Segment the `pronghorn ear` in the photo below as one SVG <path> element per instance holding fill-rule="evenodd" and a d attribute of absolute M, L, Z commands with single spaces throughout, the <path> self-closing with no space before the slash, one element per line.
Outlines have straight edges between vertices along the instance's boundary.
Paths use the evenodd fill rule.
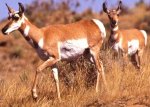
<path fill-rule="evenodd" d="M 6 5 L 8 9 L 9 13 L 14 13 L 15 11 L 7 5 L 7 2 Z"/>
<path fill-rule="evenodd" d="M 109 13 L 109 10 L 107 9 L 106 2 L 104 2 L 103 5 L 103 10 L 105 13 Z"/>
<path fill-rule="evenodd" d="M 18 3 L 19 7 L 19 11 L 20 13 L 24 13 L 24 7 L 22 3 Z"/>
<path fill-rule="evenodd" d="M 122 1 L 120 0 L 119 3 L 119 5 L 117 9 L 117 13 L 120 14 L 122 5 Z"/>

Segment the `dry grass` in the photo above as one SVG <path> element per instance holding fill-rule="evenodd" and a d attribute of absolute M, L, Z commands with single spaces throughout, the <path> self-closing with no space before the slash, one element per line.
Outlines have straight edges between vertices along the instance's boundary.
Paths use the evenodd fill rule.
<path fill-rule="evenodd" d="M 60 72 L 61 94 L 63 100 L 64 101 L 60 103 L 57 99 L 55 87 L 55 83 L 52 77 L 51 72 L 48 68 L 45 72 L 41 74 L 41 77 L 39 81 L 38 88 L 39 98 L 37 102 L 33 101 L 31 97 L 31 92 L 30 92 L 33 81 L 34 73 L 34 67 L 33 66 L 38 65 L 38 60 L 35 65 L 35 63 L 31 63 L 32 57 L 29 61 L 30 65 L 23 62 L 24 56 L 19 57 L 18 59 L 12 58 L 11 61 L 7 61 L 13 65 L 17 65 L 18 60 L 19 62 L 18 67 L 10 66 L 15 68 L 10 70 L 7 65 L 3 66 L 4 71 L 0 71 L 1 75 L 0 84 L 0 106 L 9 106 L 14 107 L 18 106 L 29 107 L 29 106 L 36 107 L 47 107 L 51 106 L 58 107 L 79 107 L 83 106 L 90 107 L 96 106 L 109 107 L 121 107 L 135 105 L 139 105 L 150 106 L 150 99 L 149 95 L 150 91 L 150 72 L 149 59 L 150 61 L 149 55 L 150 49 L 147 48 L 144 54 L 143 59 L 143 68 L 141 72 L 139 72 L 129 63 L 123 73 L 121 65 L 121 60 L 113 60 L 110 53 L 108 51 L 110 50 L 102 51 L 101 54 L 105 67 L 106 75 L 109 88 L 110 91 L 107 93 L 104 88 L 101 81 L 100 90 L 98 94 L 95 93 L 95 86 L 96 74 L 92 72 L 94 71 L 94 66 L 91 66 L 87 61 L 82 59 L 78 59 L 78 63 L 72 65 L 77 69 L 70 68 L 70 64 L 63 63 L 59 63 L 59 66 L 62 72 Z M 22 51 L 24 55 L 25 50 L 22 50 Z M 148 46 L 149 48 L 150 44 L 149 43 Z M 11 51 L 7 53 L 11 53 Z M 105 55 L 107 52 L 107 56 Z M 27 54 L 25 58 L 27 58 Z M 35 58 L 36 60 L 36 55 Z"/>
<path fill-rule="evenodd" d="M 142 69 L 139 73 L 129 62 L 123 72 L 122 69 L 121 59 L 115 60 L 112 57 L 112 55 L 109 49 L 102 49 L 100 56 L 104 63 L 109 92 L 106 91 L 101 81 L 100 90 L 98 94 L 95 93 L 96 74 L 94 66 L 82 58 L 77 61 L 79 63 L 72 63 L 73 67 L 72 67 L 64 62 L 61 62 L 58 64 L 61 71 L 59 75 L 60 75 L 60 86 L 61 90 L 62 102 L 59 102 L 57 98 L 54 80 L 50 69 L 45 70 L 41 75 L 38 86 L 38 90 L 39 98 L 37 102 L 33 101 L 31 94 L 31 89 L 35 72 L 35 68 L 41 63 L 39 59 L 33 49 L 28 45 L 24 39 L 19 37 L 16 31 L 15 34 L 5 38 L 0 35 L 0 43 L 4 44 L 0 45 L 0 106 L 3 107 L 128 107 L 150 107 L 150 65 L 149 63 L 150 59 L 149 55 L 150 51 L 150 44 L 149 42 L 144 54 L 142 64 Z M 142 23 L 143 17 L 146 14 L 149 14 L 150 11 L 144 12 L 140 8 L 138 13 L 143 13 L 144 15 L 138 14 L 136 14 L 137 9 L 133 9 L 131 13 L 120 17 L 121 22 L 120 24 L 120 28 L 126 28 L 137 27 L 136 24 L 140 19 Z M 109 22 L 105 13 L 100 15 L 95 14 L 95 16 L 90 16 L 88 17 L 101 18 L 108 30 Z M 2 22 L 0 28 L 5 24 L 6 23 Z M 74 17 L 70 15 L 72 21 Z M 86 17 L 86 13 L 85 15 L 79 17 Z M 53 19 L 57 19 L 54 16 Z M 150 39 L 148 37 L 148 42 Z"/>

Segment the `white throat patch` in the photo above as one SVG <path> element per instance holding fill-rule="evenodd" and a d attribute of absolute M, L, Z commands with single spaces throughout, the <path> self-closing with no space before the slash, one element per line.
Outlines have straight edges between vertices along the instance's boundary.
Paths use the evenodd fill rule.
<path fill-rule="evenodd" d="M 38 43 L 39 46 L 42 50 L 44 45 L 44 40 L 45 39 L 41 38 Z"/>
<path fill-rule="evenodd" d="M 24 33 L 25 36 L 28 36 L 30 28 L 31 27 L 27 25 L 25 28 Z"/>
<path fill-rule="evenodd" d="M 113 31 L 117 31 L 119 29 L 117 25 L 114 29 L 113 27 Z"/>

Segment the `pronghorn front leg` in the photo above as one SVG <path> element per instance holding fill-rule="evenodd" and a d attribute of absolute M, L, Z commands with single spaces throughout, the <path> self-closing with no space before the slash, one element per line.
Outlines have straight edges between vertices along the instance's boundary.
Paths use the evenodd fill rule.
<path fill-rule="evenodd" d="M 60 92 L 59 83 L 58 70 L 58 66 L 57 68 L 56 63 L 53 67 L 52 65 L 52 69 L 55 81 L 56 82 L 57 94 L 59 101 L 61 101 Z"/>
<path fill-rule="evenodd" d="M 45 68 L 53 66 L 58 60 L 59 59 L 53 58 L 52 57 L 50 58 L 37 68 L 34 81 L 32 91 L 32 95 L 34 99 L 37 99 L 38 95 L 37 96 L 36 85 L 37 87 L 38 77 L 39 75 Z"/>

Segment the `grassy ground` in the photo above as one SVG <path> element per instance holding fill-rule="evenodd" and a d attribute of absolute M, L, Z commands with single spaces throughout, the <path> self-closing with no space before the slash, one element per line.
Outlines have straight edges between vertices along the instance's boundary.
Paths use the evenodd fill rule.
<path fill-rule="evenodd" d="M 150 91 L 150 69 L 149 62 L 150 58 L 149 55 L 150 49 L 146 48 L 144 55 L 142 59 L 142 69 L 139 73 L 130 63 L 126 65 L 125 71 L 122 71 L 122 66 L 121 64 L 122 60 L 113 60 L 111 54 L 109 50 L 101 51 L 101 57 L 104 63 L 107 81 L 110 92 L 106 92 L 103 86 L 103 84 L 101 81 L 100 90 L 97 95 L 95 92 L 96 75 L 94 71 L 95 70 L 94 66 L 89 64 L 86 60 L 78 59 L 77 63 L 71 64 L 74 66 L 70 68 L 70 62 L 68 65 L 64 62 L 58 64 L 61 71 L 60 74 L 60 80 L 61 94 L 63 102 L 59 102 L 56 95 L 55 84 L 52 74 L 50 69 L 45 70 L 41 75 L 39 82 L 38 87 L 39 98 L 37 102 L 33 101 L 31 95 L 31 89 L 35 72 L 35 67 L 41 63 L 32 49 L 26 44 L 24 40 L 20 39 L 14 41 L 12 37 L 9 41 L 5 47 L 1 47 L 1 61 L 0 66 L 1 64 L 0 77 L 0 106 L 9 106 L 14 107 L 19 106 L 27 107 L 31 106 L 46 107 L 51 106 L 58 107 L 62 106 L 63 107 L 79 107 L 83 106 L 90 107 L 98 106 L 105 107 L 122 107 L 134 105 L 150 106 L 150 99 L 149 95 Z M 16 44 L 18 40 L 23 42 L 19 42 L 19 45 Z M 150 45 L 148 43 L 148 48 Z"/>
<path fill-rule="evenodd" d="M 33 101 L 31 94 L 31 88 L 33 83 L 33 79 L 35 74 L 36 67 L 42 63 L 37 56 L 35 52 L 19 34 L 19 37 L 17 32 L 14 32 L 14 35 L 10 35 L 9 37 L 4 37 L 0 33 L 0 106 L 3 107 L 150 107 L 150 62 L 149 64 L 150 59 L 149 55 L 150 51 L 150 45 L 149 41 L 147 47 L 145 50 L 142 60 L 142 69 L 139 73 L 130 63 L 127 64 L 124 71 L 122 71 L 122 59 L 114 60 L 112 57 L 112 52 L 108 49 L 102 49 L 100 56 L 104 63 L 105 68 L 105 72 L 109 90 L 107 93 L 101 81 L 99 94 L 95 93 L 96 74 L 94 66 L 89 64 L 88 60 L 83 60 L 83 58 L 77 60 L 77 63 L 73 63 L 70 67 L 70 63 L 62 62 L 58 63 L 60 71 L 60 86 L 61 90 L 62 102 L 58 101 L 55 87 L 55 83 L 50 69 L 46 69 L 41 75 L 38 86 L 38 91 L 39 97 L 37 102 Z M 122 15 L 120 24 L 120 28 L 126 28 L 137 27 L 135 23 L 143 22 L 144 18 L 142 17 L 145 15 L 148 15 L 150 11 L 145 12 L 141 9 L 139 9 L 144 15 L 142 16 L 140 12 L 136 13 L 137 9 L 133 9 L 130 14 L 126 15 Z M 109 27 L 109 23 L 108 19 L 104 13 L 100 18 L 104 21 L 107 28 Z M 0 26 L 0 29 L 6 23 L 2 22 Z M 140 26 L 144 26 L 149 23 L 145 23 Z M 150 39 L 148 37 L 148 42 Z M 149 29 L 148 27 L 145 28 Z"/>

